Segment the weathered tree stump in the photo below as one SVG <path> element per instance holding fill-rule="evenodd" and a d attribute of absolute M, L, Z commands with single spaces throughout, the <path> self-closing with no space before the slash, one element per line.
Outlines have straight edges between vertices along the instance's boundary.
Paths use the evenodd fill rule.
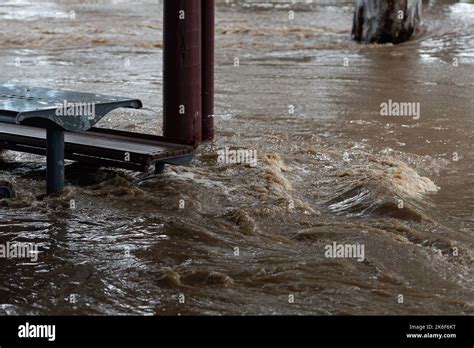
<path fill-rule="evenodd" d="M 413 34 L 420 30 L 422 9 L 422 0 L 356 0 L 352 34 L 352 38 L 357 41 L 368 43 L 400 43 L 409 40 Z"/>

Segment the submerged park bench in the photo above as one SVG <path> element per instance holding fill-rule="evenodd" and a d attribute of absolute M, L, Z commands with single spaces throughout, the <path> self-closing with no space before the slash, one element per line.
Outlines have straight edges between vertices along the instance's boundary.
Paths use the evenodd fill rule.
<path fill-rule="evenodd" d="M 64 188 L 64 173 L 65 159 L 97 165 L 140 171 L 146 171 L 153 164 L 157 173 L 162 173 L 166 164 L 180 165 L 188 163 L 193 157 L 194 147 L 185 142 L 162 137 L 93 127 L 107 114 L 118 108 L 126 108 L 141 109 L 143 104 L 140 100 L 95 94 L 74 92 L 55 89 L 18 86 L 4 83 L 0 88 L 0 150 L 9 150 L 47 156 L 47 193 L 51 194 Z M 5 184 L 2 189 L 5 196 L 8 192 Z"/>
<path fill-rule="evenodd" d="M 64 186 L 64 159 L 106 166 L 143 171 L 154 165 L 156 173 L 162 173 L 166 164 L 179 165 L 188 163 L 192 158 L 196 147 L 203 141 L 213 140 L 214 134 L 214 68 L 215 28 L 215 0 L 190 1 L 186 0 L 163 0 L 163 137 L 93 127 L 108 113 L 121 107 L 138 109 L 142 107 L 141 100 L 86 93 L 72 92 L 54 89 L 26 87 L 0 83 L 0 151 L 4 149 L 47 156 L 47 194 L 56 192 Z M 13 188 L 8 183 L 0 181 L 0 198 L 14 195 Z M 68 104 L 86 106 L 82 112 L 68 112 Z M 89 112 L 88 105 L 93 105 L 94 112 Z"/>

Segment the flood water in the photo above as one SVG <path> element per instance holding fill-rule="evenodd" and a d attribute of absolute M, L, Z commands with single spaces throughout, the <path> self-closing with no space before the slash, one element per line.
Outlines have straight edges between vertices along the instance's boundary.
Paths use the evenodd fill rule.
<path fill-rule="evenodd" d="M 19 242 L 37 243 L 38 259 L 0 259 L 0 314 L 138 314 L 142 315 L 315 314 L 474 314 L 474 161 L 474 4 L 465 1 L 443 0 L 424 1 L 424 30 L 414 40 L 400 45 L 360 45 L 350 40 L 354 1 L 320 1 L 219 1 L 217 10 L 216 141 L 201 146 L 190 167 L 170 167 L 160 176 L 110 169 L 92 170 L 71 162 L 66 171 L 68 187 L 60 196 L 45 198 L 45 158 L 5 151 L 0 162 L 0 179 L 11 181 L 20 195 L 16 200 L 0 200 L 0 244 Z M 162 111 L 162 3 L 158 1 L 53 1 L 5 0 L 0 7 L 0 63 L 3 82 L 134 97 L 144 101 L 144 111 L 116 110 L 103 120 L 99 126 L 161 135 Z M 257 150 L 257 166 L 218 162 L 218 151 L 224 148 Z M 381 116 L 381 104 L 389 101 L 420 104 L 419 117 Z M 335 243 L 365 246 L 365 259 L 325 257 L 326 246 Z M 289 19 L 289 10 L 294 10 L 294 19 Z"/>

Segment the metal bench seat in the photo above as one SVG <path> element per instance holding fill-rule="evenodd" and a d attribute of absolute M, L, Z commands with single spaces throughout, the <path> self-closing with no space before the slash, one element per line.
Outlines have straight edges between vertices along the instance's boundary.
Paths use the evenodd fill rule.
<path fill-rule="evenodd" d="M 161 164 L 185 164 L 191 160 L 194 151 L 193 147 L 184 143 L 180 144 L 176 141 L 157 136 L 105 129 L 93 128 L 87 132 L 81 133 L 65 132 L 65 159 L 77 161 L 105 167 L 112 167 L 145 172 L 154 164 L 159 172 Z M 46 155 L 46 130 L 39 128 L 0 123 L 0 149 L 10 150 L 39 155 Z"/>

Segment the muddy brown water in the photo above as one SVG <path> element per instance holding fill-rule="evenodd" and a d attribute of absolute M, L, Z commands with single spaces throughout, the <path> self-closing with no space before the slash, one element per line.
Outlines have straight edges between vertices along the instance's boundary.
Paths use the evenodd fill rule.
<path fill-rule="evenodd" d="M 474 52 L 474 4 L 457 1 L 424 1 L 424 33 L 403 45 L 360 45 L 350 40 L 353 1 L 278 2 L 220 1 L 218 5 L 216 88 L 216 142 L 203 145 L 190 166 L 169 168 L 161 177 L 110 169 L 92 170 L 73 163 L 67 167 L 68 188 L 57 197 L 43 199 L 45 166 L 43 157 L 4 151 L 0 165 L 0 179 L 12 181 L 20 195 L 16 200 L 0 201 L 0 244 L 26 242 L 38 245 L 38 259 L 0 258 L 0 314 L 135 314 L 146 315 L 209 314 L 474 314 L 473 128 Z M 145 111 L 114 110 L 100 126 L 154 134 L 161 134 L 162 96 L 162 3 L 147 1 L 8 1 L 0 7 L 0 63 L 3 81 L 142 98 Z M 257 150 L 257 166 L 218 162 L 219 148 Z M 325 247 L 334 243 L 364 245 L 365 260 L 325 257 Z M 420 103 L 420 116 L 381 116 L 381 103 L 389 102 Z M 289 10 L 294 10 L 294 19 L 289 19 Z M 71 198 L 77 208 L 69 209 Z"/>

